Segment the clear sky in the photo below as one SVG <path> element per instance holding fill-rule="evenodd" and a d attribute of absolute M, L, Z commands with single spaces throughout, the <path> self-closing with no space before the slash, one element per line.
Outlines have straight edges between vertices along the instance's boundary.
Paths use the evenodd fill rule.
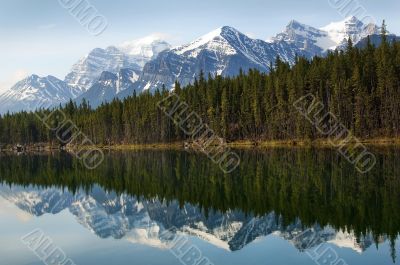
<path fill-rule="evenodd" d="M 110 45 L 117 45 L 125 41 L 140 38 L 154 33 L 163 34 L 168 41 L 175 46 L 192 40 L 218 27 L 226 25 L 232 26 L 254 38 L 266 39 L 283 30 L 286 25 L 293 18 L 303 23 L 317 27 L 321 27 L 333 21 L 339 21 L 344 19 L 344 15 L 331 5 L 343 1 L 354 1 L 364 7 L 368 14 L 380 23 L 385 18 L 388 25 L 388 30 L 394 33 L 400 33 L 400 0 L 394 0 L 268 0 L 148 0 L 144 1 L 134 0 L 88 0 L 108 21 L 108 28 L 98 36 L 92 36 L 76 20 L 69 12 L 60 5 L 59 1 L 73 1 L 71 0 L 1 0 L 0 15 L 0 90 L 7 88 L 16 81 L 29 74 L 46 75 L 50 74 L 62 79 L 68 72 L 72 64 L 95 47 L 106 47 Z"/>

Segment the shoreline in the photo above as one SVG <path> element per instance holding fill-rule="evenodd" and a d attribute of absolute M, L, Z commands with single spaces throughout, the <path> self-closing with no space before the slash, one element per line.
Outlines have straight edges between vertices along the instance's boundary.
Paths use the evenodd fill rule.
<path fill-rule="evenodd" d="M 69 146 L 61 147 L 56 145 L 46 144 L 44 143 L 28 145 L 4 145 L 0 147 L 0 152 L 45 152 L 50 152 L 59 150 L 70 151 L 80 149 L 90 149 L 113 150 L 119 151 L 128 150 L 180 150 L 185 149 L 196 150 L 198 148 L 192 144 L 184 142 L 173 142 L 171 143 L 134 144 L 119 144 L 107 145 L 83 146 Z M 317 139 L 312 141 L 308 140 L 283 140 L 261 141 L 257 142 L 246 140 L 231 142 L 226 144 L 227 147 L 235 149 L 257 149 L 280 148 L 336 148 L 342 141 L 337 141 L 334 146 L 328 139 Z M 360 140 L 360 142 L 366 146 L 377 147 L 400 147 L 400 138 L 375 138 L 371 139 Z M 346 144 L 353 144 L 356 142 L 350 142 Z"/>
<path fill-rule="evenodd" d="M 326 139 L 318 139 L 313 141 L 301 140 L 281 140 L 265 141 L 255 142 L 248 140 L 226 143 L 227 148 L 240 149 L 250 149 L 248 148 L 256 149 L 279 148 L 334 148 L 341 143 L 341 141 L 334 142 L 336 146 Z M 198 148 L 192 144 L 187 144 L 184 142 L 175 142 L 171 143 L 164 143 L 142 144 L 121 144 L 105 146 L 104 145 L 88 146 L 88 149 L 97 148 L 104 150 L 136 150 L 157 149 L 161 150 L 176 149 L 187 149 L 196 150 Z M 360 143 L 364 144 L 365 146 L 380 147 L 400 146 L 400 138 L 376 138 L 374 139 L 370 139 L 360 140 Z M 349 142 L 346 144 L 354 144 L 357 142 Z"/>

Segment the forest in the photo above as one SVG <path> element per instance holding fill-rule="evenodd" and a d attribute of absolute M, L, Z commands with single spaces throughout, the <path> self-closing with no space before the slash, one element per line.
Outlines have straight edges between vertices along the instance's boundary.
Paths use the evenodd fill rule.
<path fill-rule="evenodd" d="M 247 140 L 255 142 L 277 140 L 313 140 L 325 137 L 292 106 L 301 97 L 312 92 L 323 104 L 326 112 L 333 113 L 348 130 L 360 139 L 395 138 L 400 134 L 400 43 L 390 39 L 383 24 L 381 45 L 374 47 L 369 38 L 365 48 L 357 48 L 350 40 L 345 51 L 332 51 L 324 57 L 316 57 L 311 60 L 299 57 L 294 65 L 290 65 L 278 57 L 268 74 L 253 70 L 241 71 L 239 75 L 232 77 L 212 76 L 201 73 L 193 84 L 183 87 L 179 83 L 175 84 L 174 92 L 217 134 L 228 142 Z M 156 91 L 134 94 L 123 100 L 116 99 L 95 109 L 90 107 L 90 102 L 83 101 L 78 104 L 72 101 L 58 108 L 96 145 L 164 143 L 185 141 L 187 137 L 173 121 L 156 105 L 171 93 L 164 88 Z M 44 117 L 53 111 L 41 109 L 34 112 L 6 113 L 0 117 L 0 144 L 59 143 L 55 131 L 49 130 L 39 117 Z"/>

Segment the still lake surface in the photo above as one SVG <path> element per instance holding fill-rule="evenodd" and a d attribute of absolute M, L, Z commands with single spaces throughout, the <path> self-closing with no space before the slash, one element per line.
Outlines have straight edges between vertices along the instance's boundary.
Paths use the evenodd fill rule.
<path fill-rule="evenodd" d="M 190 249 L 199 265 L 263 264 L 280 265 L 331 264 L 326 253 L 339 264 L 360 265 L 382 265 L 399 264 L 400 242 L 398 237 L 400 229 L 400 149 L 392 148 L 373 149 L 378 164 L 368 174 L 361 174 L 333 149 L 277 149 L 261 151 L 237 151 L 242 159 L 239 168 L 227 176 L 204 155 L 183 151 L 144 151 L 107 153 L 105 161 L 96 169 L 89 170 L 67 153 L 28 155 L 0 155 L 0 265 L 28 265 L 44 264 L 20 238 L 39 229 L 77 265 L 129 264 L 148 265 L 197 264 L 186 255 Z M 180 246 L 177 240 L 185 240 Z"/>

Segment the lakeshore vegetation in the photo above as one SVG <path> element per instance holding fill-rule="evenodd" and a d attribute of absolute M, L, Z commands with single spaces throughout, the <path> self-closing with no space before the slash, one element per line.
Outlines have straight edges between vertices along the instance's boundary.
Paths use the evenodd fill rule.
<path fill-rule="evenodd" d="M 302 141 L 311 141 L 323 137 L 292 105 L 303 95 L 313 93 L 324 106 L 324 111 L 333 113 L 344 126 L 361 139 L 386 138 L 398 138 L 400 131 L 400 43 L 391 40 L 387 34 L 383 23 L 380 47 L 375 47 L 369 38 L 364 48 L 354 47 L 350 40 L 346 51 L 332 51 L 325 57 L 316 57 L 310 60 L 299 57 L 292 66 L 278 58 L 269 73 L 262 73 L 256 70 L 243 71 L 236 77 L 210 76 L 206 78 L 202 72 L 194 83 L 182 88 L 178 82 L 175 86 L 175 93 L 189 105 L 190 110 L 196 112 L 209 127 L 228 142 L 252 141 L 250 142 L 295 140 Z M 123 100 L 116 99 L 95 109 L 90 108 L 90 102 L 82 101 L 79 105 L 72 101 L 58 108 L 96 145 L 125 145 L 180 142 L 187 140 L 185 135 L 156 104 L 171 93 L 164 88 L 150 93 L 135 94 Z M 37 116 L 46 117 L 52 110 L 41 110 L 34 112 L 8 113 L 0 116 L 0 144 L 24 144 L 43 143 L 58 144 L 58 140 L 54 131 L 49 130 Z"/>

